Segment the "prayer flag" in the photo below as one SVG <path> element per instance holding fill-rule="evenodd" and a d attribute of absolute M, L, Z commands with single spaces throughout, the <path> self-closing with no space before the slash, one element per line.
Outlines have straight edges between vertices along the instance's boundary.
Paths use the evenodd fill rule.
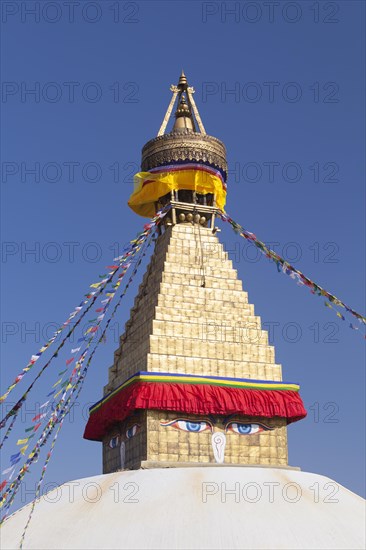
<path fill-rule="evenodd" d="M 6 475 L 11 472 L 14 467 L 15 466 L 10 466 L 10 467 L 3 471 L 2 470 L 2 475 Z"/>

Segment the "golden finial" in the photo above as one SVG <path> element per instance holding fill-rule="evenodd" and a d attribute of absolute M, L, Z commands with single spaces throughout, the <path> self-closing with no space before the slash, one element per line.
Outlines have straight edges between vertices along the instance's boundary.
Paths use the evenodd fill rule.
<path fill-rule="evenodd" d="M 179 79 L 178 86 L 179 90 L 184 91 L 182 90 L 186 90 L 188 86 L 187 79 L 184 73 L 183 68 Z"/>
<path fill-rule="evenodd" d="M 182 93 L 178 107 L 176 111 L 175 116 L 176 118 L 182 116 L 186 116 L 190 117 L 191 115 L 190 109 L 183 94 Z"/>
<path fill-rule="evenodd" d="M 176 119 L 172 130 L 173 132 L 177 130 L 186 129 L 186 130 L 195 131 L 194 123 L 190 107 L 187 103 L 186 99 L 183 92 L 181 92 L 181 95 L 177 109 L 175 113 L 175 117 Z"/>

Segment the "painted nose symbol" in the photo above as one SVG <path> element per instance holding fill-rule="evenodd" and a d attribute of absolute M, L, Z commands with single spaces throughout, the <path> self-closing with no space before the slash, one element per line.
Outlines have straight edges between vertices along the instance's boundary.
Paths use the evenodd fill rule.
<path fill-rule="evenodd" d="M 214 456 L 215 459 L 217 463 L 223 463 L 224 461 L 224 457 L 226 441 L 226 435 L 220 432 L 215 432 L 212 436 L 212 445 Z"/>

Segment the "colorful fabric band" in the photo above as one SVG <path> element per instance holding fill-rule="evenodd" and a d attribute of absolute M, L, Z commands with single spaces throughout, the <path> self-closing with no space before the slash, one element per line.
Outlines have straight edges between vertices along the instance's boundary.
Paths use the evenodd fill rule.
<path fill-rule="evenodd" d="M 226 202 L 226 185 L 220 171 L 206 165 L 194 163 L 171 165 L 154 169 L 148 172 L 143 172 L 137 173 L 134 177 L 134 191 L 129 199 L 128 204 L 133 211 L 141 216 L 148 217 L 154 216 L 156 211 L 156 203 L 158 199 L 173 190 L 192 190 L 202 194 L 206 194 L 210 193 L 215 194 L 216 204 L 219 209 L 223 210 Z"/>
<path fill-rule="evenodd" d="M 283 382 L 218 377 L 146 372 L 138 372 L 121 385 L 90 408 L 90 415 L 83 438 L 101 441 L 103 437 L 114 424 L 122 421 L 136 409 L 150 409 L 172 411 L 181 413 L 201 415 L 214 414 L 220 415 L 237 414 L 248 416 L 256 416 L 268 418 L 277 417 L 285 418 L 290 423 L 304 418 L 306 414 L 299 392 L 299 385 Z"/>

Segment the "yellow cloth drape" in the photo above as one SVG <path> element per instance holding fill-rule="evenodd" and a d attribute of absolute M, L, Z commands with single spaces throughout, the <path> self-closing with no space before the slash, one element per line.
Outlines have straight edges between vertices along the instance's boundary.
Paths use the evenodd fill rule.
<path fill-rule="evenodd" d="M 213 193 L 216 197 L 216 204 L 219 209 L 223 210 L 226 202 L 226 190 L 222 181 L 218 176 L 203 170 L 188 169 L 188 170 L 175 171 L 159 173 L 141 172 L 134 175 L 134 191 L 129 199 L 128 204 L 133 211 L 141 216 L 152 218 L 155 214 L 155 202 L 161 197 L 165 195 L 172 190 L 177 190 L 184 189 L 196 191 L 197 193 L 204 194 Z"/>

